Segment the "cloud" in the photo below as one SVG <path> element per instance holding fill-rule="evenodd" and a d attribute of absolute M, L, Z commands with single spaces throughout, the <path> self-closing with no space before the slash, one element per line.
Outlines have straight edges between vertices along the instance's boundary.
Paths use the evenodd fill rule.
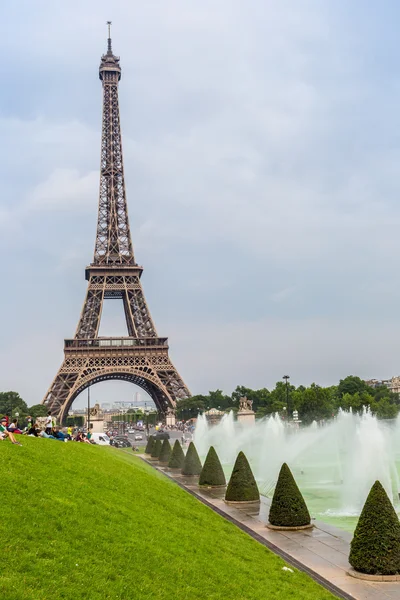
<path fill-rule="evenodd" d="M 56 168 L 46 180 L 35 187 L 27 201 L 26 208 L 34 210 L 65 210 L 79 212 L 82 210 L 89 210 L 94 211 L 97 204 L 96 199 L 99 183 L 99 172 L 93 171 L 82 175 L 75 169 L 66 169 Z"/>

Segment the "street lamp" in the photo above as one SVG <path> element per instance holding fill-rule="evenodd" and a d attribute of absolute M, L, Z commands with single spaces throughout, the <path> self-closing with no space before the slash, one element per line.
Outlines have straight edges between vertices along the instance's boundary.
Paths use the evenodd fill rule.
<path fill-rule="evenodd" d="M 87 405 L 87 433 L 89 433 L 90 425 L 90 385 L 88 386 Z"/>
<path fill-rule="evenodd" d="M 290 378 L 290 376 L 289 375 L 285 375 L 281 378 L 285 380 L 286 384 L 286 401 L 288 412 L 288 419 L 290 419 L 290 411 L 289 398 L 289 394 L 288 381 Z"/>

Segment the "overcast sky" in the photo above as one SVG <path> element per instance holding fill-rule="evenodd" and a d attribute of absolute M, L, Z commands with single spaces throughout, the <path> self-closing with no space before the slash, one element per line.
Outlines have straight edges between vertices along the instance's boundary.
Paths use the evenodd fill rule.
<path fill-rule="evenodd" d="M 239 384 L 255 388 L 270 387 L 287 372 L 294 384 L 332 384 L 350 373 L 366 378 L 400 375 L 400 226 L 400 45 L 398 34 L 400 7 L 395 1 L 327 0 L 179 0 L 115 1 L 5 0 L 2 6 L 0 122 L 0 253 L 1 292 L 0 390 L 17 389 L 30 405 L 41 401 L 63 358 L 63 338 L 73 337 L 86 290 L 84 267 L 92 261 L 98 196 L 102 86 L 98 78 L 99 57 L 106 49 L 106 19 L 113 20 L 113 49 L 121 58 L 120 101 L 127 194 L 136 260 L 144 266 L 143 287 L 159 334 L 169 336 L 171 357 L 193 393 L 205 393 L 218 387 L 229 393 Z M 101 384 L 93 388 L 94 400 L 130 399 L 134 388 L 126 384 Z M 101 333 L 108 335 L 125 333 L 117 301 L 106 308 Z"/>

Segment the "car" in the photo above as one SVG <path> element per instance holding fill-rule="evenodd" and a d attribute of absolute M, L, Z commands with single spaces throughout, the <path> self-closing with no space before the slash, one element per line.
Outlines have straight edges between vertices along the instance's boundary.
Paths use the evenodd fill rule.
<path fill-rule="evenodd" d="M 153 434 L 152 434 L 154 439 L 157 440 L 161 440 L 170 439 L 170 436 L 168 432 L 164 431 L 157 431 Z"/>
<path fill-rule="evenodd" d="M 111 445 L 118 448 L 122 448 L 127 447 L 125 448 L 130 448 L 132 445 L 125 437 L 121 436 L 115 436 L 110 442 Z"/>
<path fill-rule="evenodd" d="M 128 434 L 133 434 L 135 433 L 135 429 L 130 428 L 129 430 L 128 428 Z"/>
<path fill-rule="evenodd" d="M 139 434 L 137 434 L 134 436 L 134 440 L 136 441 L 143 440 L 143 436 Z"/>
<path fill-rule="evenodd" d="M 110 443 L 110 438 L 104 433 L 92 433 L 92 435 L 91 442 L 93 439 L 93 443 L 100 445 L 109 445 Z"/>

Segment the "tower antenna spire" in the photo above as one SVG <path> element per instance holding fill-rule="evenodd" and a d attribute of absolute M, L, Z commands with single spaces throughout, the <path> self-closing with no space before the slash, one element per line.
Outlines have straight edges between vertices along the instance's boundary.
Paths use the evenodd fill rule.
<path fill-rule="evenodd" d="M 112 54 L 111 37 L 111 29 L 112 21 L 107 21 L 108 31 L 108 51 L 111 55 Z"/>

